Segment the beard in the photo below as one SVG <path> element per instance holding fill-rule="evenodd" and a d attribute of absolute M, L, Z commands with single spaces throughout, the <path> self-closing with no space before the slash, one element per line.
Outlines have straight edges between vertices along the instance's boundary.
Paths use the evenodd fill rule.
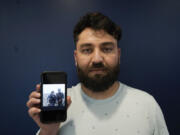
<path fill-rule="evenodd" d="M 106 67 L 101 63 L 95 63 L 97 64 L 93 64 L 89 69 L 87 67 L 86 71 L 85 71 L 79 67 L 78 63 L 77 66 L 77 71 L 79 80 L 85 87 L 94 92 L 101 92 L 105 91 L 111 86 L 115 83 L 114 82 L 118 80 L 119 70 L 119 65 L 121 64 L 117 63 L 114 67 L 110 68 Z M 100 68 L 98 69 L 103 69 L 104 72 L 106 72 L 105 76 L 104 74 L 94 74 L 94 76 L 92 77 L 88 76 L 88 72 L 89 74 L 94 68 L 96 69 Z"/>

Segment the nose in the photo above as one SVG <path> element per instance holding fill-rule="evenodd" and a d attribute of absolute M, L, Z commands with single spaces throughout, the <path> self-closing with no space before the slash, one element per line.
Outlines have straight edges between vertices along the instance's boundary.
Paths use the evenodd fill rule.
<path fill-rule="evenodd" d="M 94 50 L 94 52 L 92 58 L 92 63 L 101 63 L 103 60 L 103 56 L 99 50 L 98 49 Z"/>

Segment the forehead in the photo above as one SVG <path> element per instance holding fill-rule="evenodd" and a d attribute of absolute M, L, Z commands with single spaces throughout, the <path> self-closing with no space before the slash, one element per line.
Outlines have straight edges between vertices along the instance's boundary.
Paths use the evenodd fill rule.
<path fill-rule="evenodd" d="M 111 42 L 115 44 L 117 44 L 117 40 L 112 36 L 103 30 L 94 30 L 90 28 L 88 28 L 84 29 L 79 35 L 78 38 L 77 45 L 86 44 L 84 43 L 93 44 L 100 44 L 104 42 Z"/>

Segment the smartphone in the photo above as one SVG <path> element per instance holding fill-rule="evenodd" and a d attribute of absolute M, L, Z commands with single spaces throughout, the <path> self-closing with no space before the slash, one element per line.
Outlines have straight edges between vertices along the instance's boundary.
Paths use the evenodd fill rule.
<path fill-rule="evenodd" d="M 54 72 L 43 72 L 41 75 L 41 104 L 40 121 L 43 123 L 51 123 L 62 122 L 66 120 L 67 114 L 67 74 L 64 72 L 56 72 L 52 71 Z"/>

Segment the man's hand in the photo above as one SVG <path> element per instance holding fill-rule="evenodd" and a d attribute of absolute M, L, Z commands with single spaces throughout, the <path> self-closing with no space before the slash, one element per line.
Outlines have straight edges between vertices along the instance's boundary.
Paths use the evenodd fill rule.
<path fill-rule="evenodd" d="M 26 104 L 29 109 L 28 112 L 31 118 L 35 121 L 37 125 L 41 128 L 40 135 L 56 135 L 58 131 L 60 124 L 61 123 L 55 123 L 47 124 L 41 123 L 39 113 L 41 112 L 40 105 L 41 100 L 40 102 L 41 95 L 40 92 L 40 84 L 37 84 L 36 87 L 36 91 L 34 91 L 29 95 L 29 99 Z M 67 100 L 68 107 L 71 103 L 71 99 L 68 95 Z"/>

